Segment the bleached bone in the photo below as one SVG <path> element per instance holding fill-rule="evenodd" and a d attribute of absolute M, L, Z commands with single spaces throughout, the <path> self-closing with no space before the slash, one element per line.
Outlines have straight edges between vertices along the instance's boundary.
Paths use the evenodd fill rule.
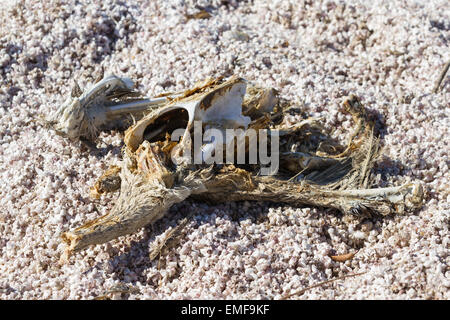
<path fill-rule="evenodd" d="M 234 77 L 225 82 L 220 79 L 206 81 L 165 104 L 154 109 L 126 131 L 124 154 L 120 169 L 110 171 L 120 176 L 120 194 L 112 210 L 108 214 L 71 231 L 65 232 L 62 237 L 67 244 L 64 258 L 90 245 L 100 244 L 133 232 L 162 218 L 171 206 L 190 197 L 216 202 L 247 200 L 257 200 L 289 203 L 295 205 L 309 205 L 333 208 L 352 214 L 378 214 L 385 215 L 413 210 L 421 206 L 423 198 L 423 189 L 419 183 L 410 183 L 397 187 L 370 189 L 370 170 L 379 153 L 378 141 L 373 134 L 373 124 L 357 98 L 353 96 L 344 103 L 346 110 L 352 114 L 357 126 L 347 148 L 335 148 L 335 142 L 325 139 L 313 120 L 291 128 L 272 122 L 275 110 L 274 106 L 257 107 L 259 98 L 255 98 L 256 107 L 251 110 L 260 110 L 252 117 L 243 115 L 251 104 L 241 105 L 246 91 L 246 80 Z M 192 164 L 181 161 L 185 155 L 180 151 L 193 149 L 187 138 L 176 142 L 169 140 L 171 133 L 181 126 L 185 135 L 192 130 L 195 119 L 201 121 L 205 126 L 212 125 L 222 129 L 233 128 L 255 128 L 282 129 L 284 142 L 281 147 L 280 161 L 288 164 L 275 176 L 258 176 L 260 165 L 249 166 L 234 164 L 220 165 Z M 306 170 L 305 177 L 298 182 L 289 180 L 299 169 Z M 320 145 L 323 150 L 336 150 L 336 154 L 327 154 L 314 145 L 316 140 L 320 140 Z M 293 151 L 292 141 L 296 141 L 297 151 Z M 269 113 L 259 112 L 269 109 Z M 328 145 L 334 148 L 322 148 Z"/>
<path fill-rule="evenodd" d="M 60 107 L 55 114 L 49 121 L 57 132 L 72 139 L 84 138 L 87 139 L 94 139 L 100 131 L 131 124 L 131 115 L 135 118 L 140 119 L 144 113 L 153 106 L 164 104 L 171 97 L 145 98 L 135 98 L 141 95 L 133 90 L 133 82 L 127 78 L 121 78 L 111 75 L 96 83 L 83 94 L 77 83 L 73 88 L 70 97 Z"/>
<path fill-rule="evenodd" d="M 174 129 L 184 128 L 184 134 L 173 153 L 178 153 L 178 164 L 187 162 L 186 155 L 180 154 L 190 148 L 188 135 L 193 135 L 194 125 L 194 121 L 200 121 L 205 129 L 211 127 L 215 128 L 222 131 L 226 129 L 247 129 L 252 119 L 242 114 L 242 104 L 246 89 L 246 81 L 240 78 L 235 77 L 221 84 L 213 82 L 200 83 L 195 94 L 181 97 L 173 100 L 164 106 L 155 110 L 147 115 L 125 133 L 125 144 L 132 150 L 136 150 L 145 138 L 153 142 L 164 130 L 163 139 L 165 138 L 165 133 L 171 134 Z M 206 155 L 208 149 L 214 149 L 216 143 L 212 142 L 203 145 L 201 149 L 194 151 L 193 158 L 201 159 L 207 163 L 209 160 Z M 217 84 L 212 91 L 211 86 L 216 84 Z M 225 147 L 233 141 L 228 141 Z"/>
<path fill-rule="evenodd" d="M 126 78 L 120 78 L 114 75 L 105 77 L 83 93 L 76 82 L 69 97 L 48 121 L 58 133 L 72 139 L 84 138 L 90 140 L 95 139 L 99 132 L 131 124 L 131 119 L 137 120 L 157 106 L 161 106 L 171 100 L 180 97 L 180 93 L 172 93 L 157 97 L 149 98 L 144 97 L 139 93 L 133 90 L 133 80 Z M 269 112 L 276 102 L 276 92 L 272 89 L 267 89 L 251 86 L 250 90 L 251 94 L 247 96 L 245 102 L 249 107 L 249 112 Z"/>

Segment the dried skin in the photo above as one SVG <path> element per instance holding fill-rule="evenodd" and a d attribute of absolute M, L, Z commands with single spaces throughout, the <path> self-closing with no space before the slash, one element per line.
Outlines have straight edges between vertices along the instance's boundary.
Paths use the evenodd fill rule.
<path fill-rule="evenodd" d="M 156 221 L 163 216 L 170 207 L 174 204 L 182 201 L 190 195 L 190 191 L 188 188 L 177 186 L 170 188 L 166 186 L 167 177 L 165 174 L 165 168 L 162 167 L 159 161 L 154 161 L 151 166 L 132 168 L 124 166 L 120 172 L 121 182 L 121 192 L 116 204 L 110 213 L 86 224 L 81 227 L 65 233 L 62 236 L 64 241 L 69 244 L 66 256 L 72 251 L 78 251 L 92 244 L 103 243 L 122 235 L 132 233 L 141 228 Z M 149 171 L 141 171 L 137 174 L 133 174 L 131 170 L 137 171 L 144 168 Z M 147 148 L 146 152 L 153 153 L 153 148 Z M 149 175 L 150 172 L 159 173 L 154 175 Z"/>
<path fill-rule="evenodd" d="M 202 181 L 208 191 L 200 193 L 197 197 L 208 199 L 215 202 L 250 200 L 289 203 L 295 206 L 309 205 L 334 208 L 346 213 L 360 214 L 365 213 L 378 213 L 383 215 L 416 208 L 422 201 L 422 192 L 420 184 L 406 184 L 400 187 L 372 189 L 328 190 L 307 183 L 297 184 L 271 177 L 250 176 L 246 173 L 237 169 L 228 173 L 208 176 L 208 172 L 203 171 L 198 174 L 203 175 Z"/>
<path fill-rule="evenodd" d="M 109 192 L 113 192 L 119 190 L 121 183 L 121 179 L 119 174 L 121 169 L 117 166 L 111 166 L 97 181 L 94 186 L 90 190 L 90 196 L 95 199 L 99 199 L 101 195 Z"/>

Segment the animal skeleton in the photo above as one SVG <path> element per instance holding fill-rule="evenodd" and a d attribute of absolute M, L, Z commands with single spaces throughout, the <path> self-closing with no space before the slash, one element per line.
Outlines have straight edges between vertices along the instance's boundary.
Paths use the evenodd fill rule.
<path fill-rule="evenodd" d="M 113 167 L 104 174 L 92 189 L 93 196 L 120 189 L 120 194 L 111 212 L 78 228 L 64 233 L 61 237 L 67 245 L 65 257 L 91 245 L 104 243 L 120 236 L 132 233 L 164 216 L 171 206 L 189 197 L 217 202 L 247 200 L 256 200 L 288 203 L 294 205 L 308 205 L 335 208 L 345 213 L 358 214 L 381 214 L 400 213 L 420 207 L 424 198 L 421 183 L 409 183 L 396 187 L 370 189 L 372 183 L 370 171 L 380 152 L 378 139 L 374 134 L 374 123 L 370 121 L 366 110 L 354 95 L 344 102 L 345 110 L 351 114 L 357 126 L 346 148 L 340 146 L 324 134 L 317 119 L 307 119 L 295 125 L 286 125 L 282 120 L 286 109 L 274 90 L 252 86 L 247 89 L 247 83 L 244 79 L 233 77 L 227 80 L 211 79 L 198 83 L 191 89 L 184 92 L 151 99 L 142 98 L 134 91 L 129 80 L 111 76 L 105 78 L 83 94 L 77 85 L 70 98 L 58 111 L 52 121 L 58 131 L 72 138 L 95 138 L 98 131 L 128 124 L 131 114 L 140 119 L 125 131 L 123 158 L 119 167 Z M 194 121 L 202 121 L 203 129 L 213 126 L 222 130 L 231 128 L 279 130 L 281 140 L 279 154 L 281 169 L 275 176 L 259 176 L 261 164 L 243 165 L 235 163 L 215 164 L 192 164 L 184 160 L 186 150 L 204 153 L 206 147 L 218 147 L 212 142 L 195 151 L 186 136 L 194 130 Z M 180 141 L 170 141 L 169 136 L 179 127 L 186 129 Z M 229 147 L 230 141 L 225 141 L 225 151 Z"/>

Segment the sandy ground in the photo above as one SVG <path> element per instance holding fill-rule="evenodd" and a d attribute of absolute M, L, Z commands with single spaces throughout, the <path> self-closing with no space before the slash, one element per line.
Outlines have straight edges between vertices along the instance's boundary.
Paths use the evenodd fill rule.
<path fill-rule="evenodd" d="M 449 111 L 450 83 L 447 75 L 438 94 L 432 93 L 435 82 L 446 62 L 450 60 L 450 6 L 448 1 L 328 1 L 136 1 L 85 1 L 3 1 L 0 15 L 0 299 L 88 299 L 121 289 L 128 292 L 108 294 L 113 299 L 251 298 L 258 299 L 277 299 L 323 281 L 350 274 L 365 273 L 311 289 L 292 297 L 302 299 L 450 299 L 449 238 Z M 350 117 L 342 113 L 340 105 L 347 94 L 354 93 L 384 122 L 384 154 L 375 169 L 378 186 L 398 185 L 408 181 L 422 181 L 427 189 L 426 203 L 422 209 L 410 215 L 368 219 L 344 216 L 334 211 L 315 208 L 293 208 L 286 205 L 248 202 L 211 205 L 189 200 L 175 206 L 164 219 L 132 235 L 90 248 L 72 257 L 70 263 L 60 266 L 58 262 L 63 247 L 59 237 L 61 233 L 108 212 L 118 195 L 112 194 L 96 201 L 89 199 L 89 189 L 111 162 L 120 160 L 121 136 L 119 132 L 103 133 L 95 152 L 78 142 L 71 142 L 42 126 L 36 119 L 41 115 L 48 116 L 65 100 L 75 79 L 85 88 L 98 74 L 102 65 L 107 72 L 134 79 L 139 89 L 150 95 L 187 88 L 205 77 L 236 74 L 263 85 L 278 89 L 281 95 L 310 115 L 323 117 L 325 126 L 344 143 L 352 124 Z M 177 246 L 154 261 L 149 260 L 149 251 L 187 213 L 194 214 Z M 329 255 L 357 252 L 353 259 L 343 263 L 333 261 Z M 211 14 L 208 19 L 187 19 L 203 7 Z"/>

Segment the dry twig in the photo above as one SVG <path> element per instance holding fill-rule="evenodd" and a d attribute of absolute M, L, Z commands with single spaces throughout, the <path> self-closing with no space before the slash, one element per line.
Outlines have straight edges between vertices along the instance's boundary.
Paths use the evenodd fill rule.
<path fill-rule="evenodd" d="M 448 71 L 450 66 L 450 61 L 448 61 L 445 65 L 440 74 L 438 79 L 435 84 L 433 91 L 433 93 L 438 93 L 440 86 Z"/>
<path fill-rule="evenodd" d="M 186 227 L 189 222 L 188 218 L 184 218 L 172 229 L 164 236 L 165 237 L 158 242 L 151 251 L 149 255 L 150 260 L 154 260 L 157 256 L 161 256 L 162 252 L 166 250 L 169 250 L 177 245 L 181 239 L 182 234 L 181 231 Z"/>
<path fill-rule="evenodd" d="M 111 295 L 118 293 L 123 294 L 138 294 L 140 293 L 139 289 L 133 286 L 122 283 L 119 283 L 119 284 L 112 287 L 103 294 L 98 296 L 93 299 L 96 300 L 107 300 L 111 299 Z"/>
<path fill-rule="evenodd" d="M 341 280 L 352 277 L 358 276 L 367 273 L 365 272 L 361 272 L 363 273 L 359 273 L 346 275 L 332 279 L 321 282 L 303 289 L 287 295 L 283 296 L 280 300 L 284 300 L 288 299 L 293 296 L 298 296 L 303 294 L 307 291 L 314 288 L 320 287 L 327 284 L 332 283 L 336 281 Z"/>

